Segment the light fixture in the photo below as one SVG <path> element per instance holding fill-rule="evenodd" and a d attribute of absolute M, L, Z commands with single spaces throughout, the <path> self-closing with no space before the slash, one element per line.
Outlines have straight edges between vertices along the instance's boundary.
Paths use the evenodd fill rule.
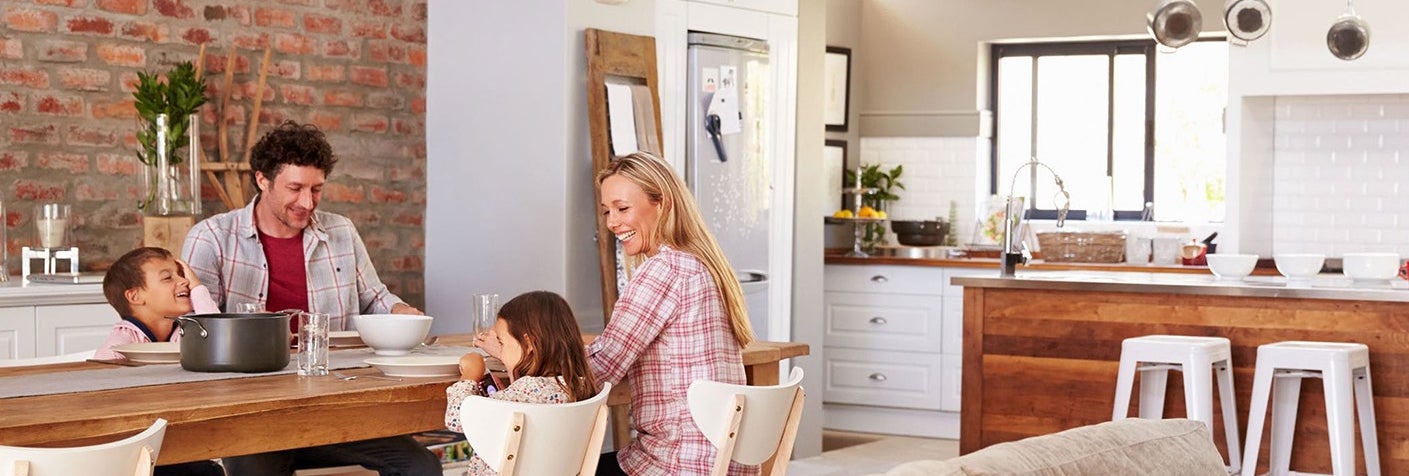
<path fill-rule="evenodd" d="M 1224 14 L 1224 22 L 1230 35 L 1241 42 L 1234 44 L 1244 45 L 1265 35 L 1269 30 L 1272 17 L 1269 5 L 1263 0 L 1230 0 L 1227 4 Z"/>
<path fill-rule="evenodd" d="M 1155 8 L 1147 14 L 1147 28 L 1154 40 L 1161 45 L 1171 49 L 1175 49 L 1197 40 L 1202 24 L 1201 14 L 1196 5 L 1190 0 L 1162 0 Z"/>
<path fill-rule="evenodd" d="M 1355 12 L 1353 0 L 1347 0 L 1347 9 L 1328 30 L 1327 37 L 1327 44 L 1330 51 L 1337 58 L 1348 61 L 1359 59 L 1368 49 L 1368 44 L 1370 37 L 1369 25 Z"/>

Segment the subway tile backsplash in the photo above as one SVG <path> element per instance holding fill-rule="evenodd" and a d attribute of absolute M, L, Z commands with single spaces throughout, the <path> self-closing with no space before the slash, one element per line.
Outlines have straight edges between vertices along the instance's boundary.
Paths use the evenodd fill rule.
<path fill-rule="evenodd" d="M 890 204 L 888 214 L 894 219 L 929 219 L 949 216 L 950 201 L 956 202 L 958 209 L 957 243 L 963 244 L 971 241 L 975 217 L 975 206 L 980 173 L 987 175 L 988 141 L 977 137 L 946 137 L 900 138 L 862 138 L 860 146 L 862 164 L 881 164 L 886 169 L 902 164 L 905 170 L 900 180 L 906 188 L 897 192 L 901 199 Z"/>
<path fill-rule="evenodd" d="M 1276 99 L 1272 211 L 1273 252 L 1313 252 L 1337 257 L 1347 252 L 1392 251 L 1409 258 L 1409 170 L 1409 95 L 1348 95 L 1344 96 L 1284 96 Z"/>

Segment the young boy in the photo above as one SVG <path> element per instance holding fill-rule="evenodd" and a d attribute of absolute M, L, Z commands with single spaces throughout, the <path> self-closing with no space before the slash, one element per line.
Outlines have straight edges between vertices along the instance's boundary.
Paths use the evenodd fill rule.
<path fill-rule="evenodd" d="M 112 350 L 114 346 L 132 343 L 180 341 L 180 334 L 171 318 L 193 312 L 210 313 L 220 312 L 206 289 L 184 263 L 178 260 L 168 251 L 161 248 L 145 247 L 130 251 L 117 260 L 104 276 L 103 289 L 105 297 L 122 318 L 113 328 L 106 341 L 97 351 L 94 358 L 101 360 L 125 359 L 122 355 Z"/>

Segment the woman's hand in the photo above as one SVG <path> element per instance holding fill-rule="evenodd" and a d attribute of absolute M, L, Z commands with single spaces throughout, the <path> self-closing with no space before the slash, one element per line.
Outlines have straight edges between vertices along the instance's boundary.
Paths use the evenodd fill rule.
<path fill-rule="evenodd" d="M 501 358 L 502 354 L 502 349 L 500 341 L 495 333 L 486 331 L 476 335 L 474 341 L 474 345 L 485 351 L 490 356 L 496 358 Z"/>
<path fill-rule="evenodd" d="M 181 275 L 189 281 L 189 288 L 195 288 L 202 285 L 199 279 L 186 262 L 176 258 Z"/>
<path fill-rule="evenodd" d="M 484 359 L 480 354 L 474 352 L 470 352 L 460 358 L 459 363 L 459 368 L 462 380 L 467 380 L 478 381 L 485 375 L 486 365 Z"/>

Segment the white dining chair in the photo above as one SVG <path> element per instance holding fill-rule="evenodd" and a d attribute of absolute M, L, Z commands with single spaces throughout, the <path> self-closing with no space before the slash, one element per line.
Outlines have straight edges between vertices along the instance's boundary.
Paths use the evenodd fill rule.
<path fill-rule="evenodd" d="M 689 411 L 695 423 L 706 437 L 718 450 L 711 475 L 726 475 L 731 460 L 747 465 L 760 465 L 773 458 L 769 475 L 780 476 L 785 474 L 794 444 L 806 394 L 801 386 L 804 371 L 796 366 L 791 372 L 787 383 L 774 386 L 752 386 L 728 384 L 700 379 L 692 383 L 687 393 Z"/>
<path fill-rule="evenodd" d="M 96 349 L 60 355 L 40 357 L 11 359 L 0 359 L 0 368 L 11 367 L 32 366 L 74 362 L 79 362 L 93 358 L 96 353 Z"/>
<path fill-rule="evenodd" d="M 592 399 L 567 404 L 542 404 L 511 402 L 476 396 L 467 397 L 461 405 L 461 416 L 467 440 L 476 455 L 502 476 L 511 476 L 515 474 L 552 476 L 565 475 L 591 475 L 595 473 L 605 432 L 607 417 L 606 399 L 612 388 L 608 382 Z"/>
<path fill-rule="evenodd" d="M 0 476 L 151 476 L 167 428 L 167 420 L 157 419 L 149 428 L 133 436 L 118 441 L 91 446 L 60 448 L 39 448 L 0 446 Z"/>

